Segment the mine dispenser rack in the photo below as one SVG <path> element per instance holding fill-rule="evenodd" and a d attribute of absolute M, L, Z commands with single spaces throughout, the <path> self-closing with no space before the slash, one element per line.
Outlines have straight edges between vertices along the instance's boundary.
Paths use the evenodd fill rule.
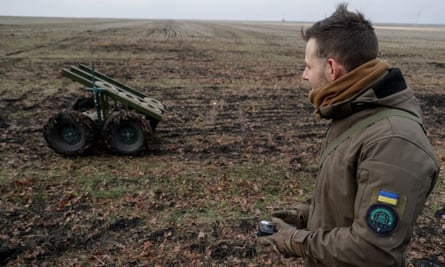
<path fill-rule="evenodd" d="M 112 110 L 112 107 L 121 106 L 125 109 L 133 109 L 146 115 L 152 121 L 161 121 L 166 109 L 164 105 L 159 101 L 153 98 L 147 96 L 143 93 L 137 90 L 119 82 L 83 64 L 79 64 L 77 67 L 72 65 L 70 69 L 62 68 L 62 75 L 78 82 L 86 86 L 94 92 L 92 93 L 98 93 L 100 107 L 103 117 L 106 118 Z M 113 104 L 108 100 L 113 99 Z"/>

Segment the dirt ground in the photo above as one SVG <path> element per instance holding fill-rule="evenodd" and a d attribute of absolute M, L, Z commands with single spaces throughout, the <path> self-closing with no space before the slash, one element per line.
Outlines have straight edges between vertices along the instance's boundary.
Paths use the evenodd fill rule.
<path fill-rule="evenodd" d="M 0 17 L 0 157 L 0 265 L 19 266 L 301 266 L 301 260 L 287 259 L 258 250 L 255 244 L 256 223 L 277 207 L 290 207 L 309 193 L 316 175 L 319 146 L 329 122 L 317 119 L 307 98 L 308 86 L 300 77 L 304 66 L 304 44 L 298 35 L 303 23 L 252 22 L 114 20 L 83 20 Z M 99 145 L 84 157 L 63 157 L 48 148 L 42 135 L 42 128 L 50 116 L 61 110 L 69 109 L 78 98 L 89 94 L 81 85 L 61 76 L 59 70 L 80 63 L 93 66 L 98 70 L 163 102 L 168 110 L 164 120 L 159 123 L 155 141 L 146 153 L 138 157 L 115 156 Z M 381 56 L 393 65 L 401 68 L 423 107 L 428 133 L 442 163 L 442 178 L 445 159 L 445 53 L 445 27 L 410 28 L 409 27 L 377 27 L 381 48 Z M 438 183 L 417 223 L 408 254 L 410 266 L 445 266 L 445 187 L 443 178 Z"/>

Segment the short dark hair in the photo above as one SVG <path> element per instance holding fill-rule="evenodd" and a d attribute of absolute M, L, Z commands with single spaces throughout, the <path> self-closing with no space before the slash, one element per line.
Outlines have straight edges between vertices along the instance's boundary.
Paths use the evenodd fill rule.
<path fill-rule="evenodd" d="M 329 17 L 315 23 L 310 28 L 301 30 L 302 37 L 306 42 L 313 37 L 316 41 L 318 50 L 317 52 L 318 56 L 328 58 L 334 58 L 340 63 L 349 71 L 370 60 L 377 58 L 378 54 L 378 40 L 371 22 L 364 17 L 362 13 L 348 11 L 346 3 L 340 3 L 337 7 L 335 12 Z"/>

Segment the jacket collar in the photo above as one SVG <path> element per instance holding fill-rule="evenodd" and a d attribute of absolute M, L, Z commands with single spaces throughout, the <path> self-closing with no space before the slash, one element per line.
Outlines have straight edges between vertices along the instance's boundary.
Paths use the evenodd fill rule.
<path fill-rule="evenodd" d="M 394 102 L 404 101 L 413 96 L 412 91 L 407 86 L 404 78 L 399 68 L 391 68 L 372 84 L 351 97 L 343 101 L 319 108 L 320 114 L 321 117 L 329 119 L 339 119 L 348 116 L 361 110 L 378 106 L 391 106 L 395 104 Z M 396 98 L 396 95 L 405 90 L 408 90 L 412 93 L 404 94 L 404 97 L 401 96 Z"/>

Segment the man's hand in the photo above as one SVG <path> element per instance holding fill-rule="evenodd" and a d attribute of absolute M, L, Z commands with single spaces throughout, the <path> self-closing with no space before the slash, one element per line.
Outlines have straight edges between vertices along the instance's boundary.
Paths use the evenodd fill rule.
<path fill-rule="evenodd" d="M 309 204 L 305 203 L 298 203 L 295 209 L 285 210 L 279 210 L 272 213 L 272 217 L 280 218 L 282 220 L 286 223 L 289 224 L 296 226 L 299 229 L 303 229 L 307 227 L 307 221 L 309 210 Z"/>
<path fill-rule="evenodd" d="M 296 226 L 296 228 L 301 229 L 305 228 L 307 222 L 306 218 L 303 213 L 299 210 L 277 210 L 279 211 L 275 211 L 270 215 L 273 217 L 278 218 L 284 221 L 285 223 Z"/>
<path fill-rule="evenodd" d="M 288 224 L 281 219 L 274 217 L 273 216 L 272 221 L 275 225 L 277 231 L 275 234 L 258 238 L 257 240 L 258 244 L 265 246 L 271 246 L 275 251 L 284 255 L 288 257 L 290 256 L 297 257 L 304 257 L 303 244 L 298 242 L 295 242 L 294 238 L 298 235 L 299 230 L 293 226 Z"/>

